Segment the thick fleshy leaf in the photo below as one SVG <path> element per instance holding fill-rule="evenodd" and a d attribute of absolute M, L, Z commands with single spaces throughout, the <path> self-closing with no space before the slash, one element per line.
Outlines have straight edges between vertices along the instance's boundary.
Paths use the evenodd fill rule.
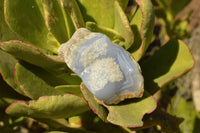
<path fill-rule="evenodd" d="M 48 30 L 45 24 L 43 13 L 43 10 L 41 9 L 42 5 L 40 0 L 28 0 L 30 1 L 24 0 L 18 0 L 12 1 L 14 0 L 5 0 L 4 5 L 4 10 L 6 21 L 9 26 L 13 31 L 38 48 L 42 49 L 47 52 L 47 51 L 55 53 L 58 53 L 59 44 L 53 36 Z"/>
<path fill-rule="evenodd" d="M 148 114 L 152 112 L 156 109 L 157 105 L 155 99 L 146 92 L 145 92 L 143 97 L 140 99 L 133 99 L 127 100 L 117 105 L 109 105 L 111 106 L 106 105 L 106 106 L 109 111 L 109 113 L 107 119 L 110 122 L 117 125 L 128 127 L 139 127 L 143 126 L 143 122 L 142 119 L 145 114 Z"/>
<path fill-rule="evenodd" d="M 128 0 L 95 0 L 85 1 L 87 0 L 79 0 L 77 1 L 82 13 L 84 21 L 86 22 L 87 21 L 95 22 L 99 25 L 110 28 L 114 28 L 114 22 L 115 24 L 114 16 L 115 18 L 114 11 L 114 2 L 117 1 L 119 2 L 121 7 L 123 7 L 124 10 L 128 3 Z M 96 3 L 98 4 L 93 4 Z"/>
<path fill-rule="evenodd" d="M 200 132 L 200 127 L 199 129 L 200 121 L 200 113 L 199 113 L 196 111 L 192 101 L 188 101 L 188 102 L 182 97 L 177 94 L 172 100 L 168 106 L 168 110 L 167 108 L 168 113 L 173 114 L 171 115 L 176 115 L 176 116 L 184 118 L 183 124 L 182 122 L 180 126 L 181 133 L 196 133 Z"/>
<path fill-rule="evenodd" d="M 107 117 L 108 113 L 107 109 L 102 105 L 99 104 L 95 99 L 93 94 L 88 90 L 84 84 L 83 82 L 80 87 L 81 87 L 81 90 L 85 98 L 93 112 L 99 116 L 103 121 L 107 121 Z"/>
<path fill-rule="evenodd" d="M 55 96 L 48 96 L 40 97 L 37 101 L 33 100 L 27 103 L 24 101 L 17 101 L 13 103 L 6 109 L 6 113 L 13 116 L 28 116 L 38 118 L 66 118 L 72 116 L 77 115 L 88 110 L 89 110 L 89 108 L 85 100 L 77 96 L 69 94 L 66 94 L 62 96 L 61 95 Z"/>
<path fill-rule="evenodd" d="M 118 2 L 119 1 L 115 1 L 114 11 L 115 15 L 114 18 L 115 16 L 114 30 L 115 30 L 120 34 L 122 35 L 125 40 L 125 42 L 121 42 L 119 43 L 120 45 L 125 47 L 127 49 L 133 44 L 134 38 L 133 33 L 130 26 L 128 19 L 125 14 Z"/>
<path fill-rule="evenodd" d="M 85 25 L 81 12 L 77 3 L 76 0 L 62 0 L 61 3 L 62 1 L 62 5 L 65 10 L 66 14 L 68 14 L 68 12 L 69 12 L 74 23 L 76 29 L 83 27 L 85 27 Z"/>
<path fill-rule="evenodd" d="M 55 86 L 63 84 L 67 84 L 67 82 L 63 79 L 59 78 L 48 72 L 38 67 L 25 63 L 22 64 L 18 63 L 15 68 L 15 78 L 17 83 L 25 94 L 29 97 L 33 99 L 37 99 L 42 96 L 52 95 L 63 94 L 63 92 L 59 91 L 54 88 Z"/>
<path fill-rule="evenodd" d="M 136 0 L 136 1 L 139 6 L 140 7 L 136 9 L 134 15 L 131 20 L 130 25 L 134 34 L 135 39 L 133 44 L 131 48 L 129 50 L 132 54 L 134 58 L 138 61 L 142 56 L 144 54 L 148 47 L 151 42 L 153 34 L 154 24 L 154 11 L 153 6 L 150 0 Z"/>
<path fill-rule="evenodd" d="M 44 5 L 45 9 L 46 17 L 46 22 L 47 26 L 51 32 L 56 38 L 60 43 L 63 43 L 70 39 L 73 34 L 75 30 L 75 28 L 72 21 L 71 16 L 70 18 L 69 14 L 65 14 L 65 12 L 63 8 L 62 9 L 60 0 L 43 0 Z"/>
<path fill-rule="evenodd" d="M 144 123 L 143 127 L 140 127 L 135 130 L 139 129 L 143 129 L 159 125 L 161 126 L 161 131 L 167 133 L 175 133 L 179 132 L 179 126 L 182 121 L 183 123 L 183 118 L 178 118 L 180 117 L 173 116 L 165 112 L 158 108 L 155 111 L 150 114 L 145 115 L 143 119 Z"/>
<path fill-rule="evenodd" d="M 183 42 L 179 40 L 171 40 L 166 44 L 157 51 L 154 55 L 144 62 L 141 66 L 143 72 L 145 84 L 145 87 L 149 92 L 154 93 L 159 88 L 164 86 L 164 85 L 177 78 L 188 71 L 193 68 L 194 64 L 194 60 L 187 45 Z"/>
<path fill-rule="evenodd" d="M 80 116 L 81 118 L 81 122 L 82 128 L 86 129 L 87 130 L 94 131 L 96 133 L 130 133 L 131 130 L 127 128 L 118 126 L 116 125 L 110 124 L 112 123 L 107 123 L 103 121 L 95 114 L 90 110 L 90 111 L 85 112 Z"/>
<path fill-rule="evenodd" d="M 76 75 L 76 74 L 68 72 L 67 73 L 63 73 L 66 71 L 61 71 L 59 72 L 54 72 L 55 75 L 56 73 L 56 77 L 61 79 L 65 80 L 65 83 L 61 82 L 60 85 L 80 85 L 82 81 L 81 78 Z"/>
<path fill-rule="evenodd" d="M 86 28 L 93 32 L 97 32 L 102 33 L 108 36 L 112 41 L 118 40 L 121 41 L 119 42 L 124 41 L 124 39 L 119 33 L 114 30 L 110 28 L 105 27 L 95 24 L 97 23 L 91 22 L 86 22 Z"/>
<path fill-rule="evenodd" d="M 116 105 L 106 105 L 94 98 L 94 95 L 86 88 L 84 84 L 82 84 L 81 87 L 82 92 L 89 104 L 91 109 L 103 120 L 105 121 L 105 120 L 114 124 L 117 125 L 129 127 L 141 127 L 143 124 L 142 119 L 144 115 L 150 113 L 155 110 L 155 109 L 157 106 L 157 104 L 153 97 L 151 96 L 146 92 L 145 93 L 142 99 L 130 99 L 120 103 Z M 108 115 L 106 108 L 109 110 Z"/>
<path fill-rule="evenodd" d="M 45 68 L 55 68 L 64 67 L 65 65 L 65 63 L 57 56 L 53 57 L 48 56 L 43 53 L 38 49 L 33 46 L 24 43 L 19 41 L 11 40 L 13 41 L 4 42 L 0 47 L 3 50 L 11 54 L 17 58 L 21 60 L 23 60 L 34 65 Z"/>
<path fill-rule="evenodd" d="M 4 2 L 4 0 L 0 0 L 0 13 L 1 11 L 0 16 L 0 42 L 7 41 L 12 39 L 16 39 L 18 40 L 19 38 L 14 32 L 10 30 L 10 29 L 6 23 L 5 20 L 4 15 L 3 11 L 4 13 L 4 6 L 3 8 Z"/>
<path fill-rule="evenodd" d="M 162 30 L 163 34 L 166 34 L 161 36 L 166 39 L 163 40 L 174 39 L 182 39 L 187 38 L 189 34 L 188 19 L 192 13 L 192 9 L 185 14 L 185 16 L 181 16 L 183 17 L 181 19 L 179 15 L 178 17 L 178 13 L 182 11 L 191 1 L 192 0 L 182 0 L 180 4 L 179 1 L 173 0 L 169 1 L 165 0 L 156 0 L 158 6 L 156 6 L 155 11 L 156 16 L 157 16 L 160 23 L 165 26 L 165 29 Z M 167 34 L 168 36 L 165 35 Z"/>
<path fill-rule="evenodd" d="M 59 85 L 61 86 L 56 86 L 55 89 L 61 91 L 66 94 L 66 93 L 73 94 L 78 96 L 83 97 L 83 95 L 80 89 L 80 85 Z"/>
<path fill-rule="evenodd" d="M 24 94 L 19 87 L 15 82 L 14 73 L 15 66 L 17 62 L 17 60 L 13 57 L 7 53 L 6 53 L 1 50 L 0 51 L 0 73 L 2 76 L 5 82 L 15 90 L 21 94 Z"/>
<path fill-rule="evenodd" d="M 21 95 L 14 90 L 3 80 L 2 76 L 0 76 L 0 111 L 2 108 L 6 108 L 8 105 L 17 100 L 23 100 L 21 99 L 25 100 L 28 100 L 28 98 L 22 95 Z"/>

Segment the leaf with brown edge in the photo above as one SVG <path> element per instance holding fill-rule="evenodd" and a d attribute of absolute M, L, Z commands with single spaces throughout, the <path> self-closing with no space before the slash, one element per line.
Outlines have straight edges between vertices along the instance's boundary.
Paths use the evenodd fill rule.
<path fill-rule="evenodd" d="M 102 120 L 106 122 L 107 120 L 108 111 L 107 110 L 104 106 L 99 104 L 95 99 L 93 94 L 88 90 L 84 84 L 85 83 L 81 83 L 81 86 L 80 87 L 83 94 L 90 107 L 93 111 L 93 112 L 99 116 Z"/>
<path fill-rule="evenodd" d="M 62 5 L 65 10 L 66 14 L 70 14 L 73 22 L 76 29 L 83 27 L 85 27 L 85 23 L 82 16 L 80 9 L 76 1 L 77 0 L 61 0 Z"/>
<path fill-rule="evenodd" d="M 0 110 L 3 108 L 5 108 L 13 102 L 17 100 L 23 100 L 21 99 L 25 100 L 29 100 L 30 99 L 26 97 L 22 95 L 21 95 L 8 85 L 3 79 L 1 75 L 0 76 Z"/>
<path fill-rule="evenodd" d="M 93 97 L 95 96 L 87 89 L 83 83 L 81 85 L 81 89 L 83 93 L 84 97 L 85 97 L 94 113 L 96 113 L 102 120 L 110 122 L 113 124 L 128 127 L 139 127 L 143 126 L 142 117 L 146 114 L 153 112 L 157 106 L 155 99 L 146 92 L 145 93 L 143 97 L 144 98 L 136 99 L 132 99 L 126 100 L 116 105 L 106 105 L 100 101 Z M 108 113 L 107 111 L 108 109 Z"/>
<path fill-rule="evenodd" d="M 32 65 L 24 62 L 20 63 L 16 63 L 18 64 L 15 66 L 15 78 L 17 83 L 20 87 L 21 89 L 26 95 L 27 96 L 32 99 L 37 99 L 42 96 L 48 96 L 55 95 L 64 94 L 63 92 L 55 89 L 54 87 L 60 85 L 64 84 L 68 84 L 68 81 L 65 80 L 61 78 L 57 77 L 53 74 L 48 72 L 43 69 Z"/>
<path fill-rule="evenodd" d="M 133 44 L 134 38 L 133 33 L 129 24 L 129 23 L 128 19 L 118 2 L 119 1 L 115 1 L 114 12 L 115 21 L 114 24 L 114 30 L 118 32 L 125 40 L 124 42 L 120 42 L 119 45 L 126 47 L 124 48 L 127 49 Z"/>
<path fill-rule="evenodd" d="M 155 100 L 149 93 L 145 91 L 143 97 L 139 99 L 129 99 L 122 102 L 116 105 L 104 105 L 109 111 L 107 119 L 110 122 L 117 125 L 128 127 L 141 127 L 143 126 L 143 122 L 142 120 L 144 115 L 152 112 L 156 109 L 157 105 L 157 104 Z"/>
<path fill-rule="evenodd" d="M 45 19 L 48 28 L 50 31 L 60 43 L 64 43 L 71 38 L 71 37 L 75 31 L 75 28 L 71 18 L 69 14 L 65 13 L 64 9 L 62 8 L 60 0 L 43 0 L 44 7 L 46 16 L 46 21 Z"/>
<path fill-rule="evenodd" d="M 66 118 L 68 117 L 77 115 L 86 111 L 90 109 L 89 108 L 85 100 L 77 96 L 69 94 L 64 94 L 66 95 L 49 96 L 45 96 L 41 97 L 37 100 L 33 100 L 28 102 L 28 103 L 24 101 L 18 101 L 14 102 L 6 109 L 6 113 L 13 116 L 27 116 L 35 118 Z"/>
<path fill-rule="evenodd" d="M 152 40 L 154 25 L 154 18 L 155 20 L 154 13 L 154 9 L 152 4 L 150 0 L 136 0 L 136 4 L 137 3 L 139 7 L 137 8 L 131 21 L 130 20 L 130 25 L 134 34 L 135 39 L 133 45 L 128 50 L 132 55 L 135 59 L 136 61 L 140 60 L 140 59 L 147 49 Z"/>
<path fill-rule="evenodd" d="M 21 60 L 23 60 L 31 64 L 44 68 L 52 68 L 56 69 L 57 68 L 64 67 L 65 65 L 64 61 L 57 56 L 49 56 L 45 54 L 37 48 L 31 45 L 24 43 L 20 41 L 14 40 L 10 40 L 12 41 L 4 42 L 0 47 L 1 49 L 9 53 L 17 58 Z"/>
<path fill-rule="evenodd" d="M 15 82 L 14 73 L 15 66 L 18 61 L 13 57 L 9 54 L 5 52 L 0 49 L 0 73 L 2 76 L 2 77 L 6 83 L 10 86 L 16 91 L 21 94 L 24 94 L 22 90 L 20 88 Z"/>
<path fill-rule="evenodd" d="M 45 24 L 45 22 L 42 10 L 42 4 L 40 0 L 14 0 L 16 1 L 10 0 L 4 0 L 4 11 L 6 23 L 9 25 L 10 29 L 14 31 L 14 32 L 32 45 L 36 47 L 45 52 L 58 54 L 58 49 L 60 45 L 50 32 L 48 30 Z"/>
<path fill-rule="evenodd" d="M 160 88 L 167 84 L 171 81 L 179 77 L 193 68 L 194 64 L 194 60 L 189 48 L 188 47 L 183 41 L 179 40 L 171 40 L 157 51 L 158 52 L 155 52 L 153 56 L 149 57 L 146 61 L 141 64 L 141 68 L 143 72 L 145 89 L 149 91 L 147 92 L 153 93 L 157 91 Z"/>

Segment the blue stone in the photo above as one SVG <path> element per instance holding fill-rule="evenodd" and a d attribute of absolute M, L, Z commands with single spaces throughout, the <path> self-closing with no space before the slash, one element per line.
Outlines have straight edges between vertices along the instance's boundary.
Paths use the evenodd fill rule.
<path fill-rule="evenodd" d="M 130 98 L 142 97 L 144 89 L 144 82 L 139 65 L 133 58 L 129 53 L 120 46 L 110 41 L 110 40 L 105 34 L 91 32 L 85 28 L 81 28 L 77 30 L 69 41 L 61 45 L 59 49 L 59 54 L 65 61 L 69 68 L 77 74 L 82 80 L 91 93 L 93 93 L 96 98 L 102 101 L 106 104 L 116 104 L 125 99 Z"/>

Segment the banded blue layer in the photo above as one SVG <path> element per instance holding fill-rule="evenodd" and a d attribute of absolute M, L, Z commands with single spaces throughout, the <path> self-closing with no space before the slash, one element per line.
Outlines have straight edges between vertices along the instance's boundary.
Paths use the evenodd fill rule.
<path fill-rule="evenodd" d="M 126 50 L 110 41 L 110 40 L 106 35 L 99 33 L 95 33 L 91 32 L 84 28 L 82 28 L 77 30 L 69 41 L 61 45 L 59 51 L 60 55 L 65 61 L 70 68 L 79 76 L 80 76 L 86 86 L 95 96 L 98 99 L 105 102 L 107 104 L 114 104 L 119 102 L 127 98 L 141 97 L 143 94 L 143 89 L 144 83 L 140 68 L 138 64 Z"/>

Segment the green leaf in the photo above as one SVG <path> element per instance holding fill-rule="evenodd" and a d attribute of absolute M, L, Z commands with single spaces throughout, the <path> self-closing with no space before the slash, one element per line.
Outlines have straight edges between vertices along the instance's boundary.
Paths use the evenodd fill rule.
<path fill-rule="evenodd" d="M 124 100 L 126 101 L 119 103 L 121 104 L 113 105 L 109 105 L 111 106 L 106 105 L 106 106 L 109 111 L 109 113 L 107 119 L 110 122 L 117 125 L 128 127 L 139 127 L 143 126 L 143 122 L 142 119 L 145 114 L 148 114 L 152 112 L 156 109 L 157 105 L 157 104 L 153 97 L 151 96 L 146 92 L 145 92 L 143 97 L 140 99 L 136 99 Z"/>
<path fill-rule="evenodd" d="M 71 16 L 70 18 L 69 14 L 65 14 L 65 12 L 63 8 L 62 9 L 60 0 L 43 0 L 44 5 L 45 9 L 46 17 L 46 22 L 47 26 L 51 32 L 60 43 L 63 43 L 70 39 L 74 32 L 75 32 L 75 28 L 72 21 Z"/>
<path fill-rule="evenodd" d="M 16 91 L 20 93 L 20 94 L 24 94 L 19 87 L 15 82 L 14 73 L 15 66 L 17 62 L 17 60 L 7 53 L 6 53 L 1 50 L 0 51 L 0 60 L 1 58 L 0 65 L 0 73 L 2 76 L 5 82 L 10 86 Z"/>
<path fill-rule="evenodd" d="M 96 24 L 97 23 L 91 22 L 86 22 L 86 28 L 93 32 L 97 32 L 102 33 L 106 35 L 113 41 L 117 39 L 121 40 L 119 41 L 124 41 L 124 39 L 119 33 L 112 29 L 101 26 Z"/>
<path fill-rule="evenodd" d="M 136 128 L 136 130 L 139 129 L 143 129 L 159 125 L 160 127 L 161 125 L 161 132 L 168 133 L 179 133 L 179 126 L 182 121 L 183 123 L 183 118 L 179 118 L 175 116 L 173 116 L 165 112 L 158 108 L 155 111 L 149 114 L 145 115 L 143 119 L 144 123 L 143 127 Z"/>
<path fill-rule="evenodd" d="M 188 5 L 191 1 L 192 0 L 182 0 L 181 2 L 176 0 L 171 0 L 171 1 L 167 3 L 169 3 L 168 7 L 169 5 L 170 11 L 174 17 Z"/>
<path fill-rule="evenodd" d="M 200 114 L 196 111 L 192 101 L 187 101 L 183 98 L 177 94 L 172 100 L 168 106 L 167 112 L 168 112 L 173 115 L 184 118 L 184 120 L 182 124 L 180 126 L 181 133 L 196 133 L 200 132 L 200 127 L 199 129 L 200 121 Z"/>
<path fill-rule="evenodd" d="M 128 51 L 132 54 L 136 61 L 137 61 L 140 59 L 147 49 L 152 40 L 154 25 L 154 11 L 153 6 L 150 0 L 138 0 L 136 1 L 139 6 L 139 7 L 136 11 L 130 23 L 130 25 L 134 34 L 134 38 L 135 38 L 134 42 L 132 46 Z"/>
<path fill-rule="evenodd" d="M 160 6 L 164 8 L 166 8 L 167 7 L 169 2 L 167 1 L 169 0 L 155 0 L 158 4 Z M 169 1 L 171 2 L 172 0 Z"/>
<path fill-rule="evenodd" d="M 10 29 L 6 23 L 5 20 L 4 15 L 3 11 L 4 13 L 4 6 L 3 8 L 4 2 L 4 0 L 0 0 L 0 13 L 1 11 L 0 16 L 0 42 L 7 41 L 12 39 L 16 39 L 19 40 L 19 37 L 12 31 Z"/>
<path fill-rule="evenodd" d="M 56 86 L 55 89 L 61 91 L 66 94 L 66 93 L 73 94 L 78 96 L 83 97 L 83 95 L 80 89 L 80 85 L 59 85 L 61 86 Z"/>
<path fill-rule="evenodd" d="M 153 93 L 171 81 L 179 77 L 194 67 L 194 60 L 187 45 L 183 42 L 179 40 L 171 40 L 166 44 L 157 51 L 154 55 L 144 62 L 141 66 L 143 73 L 145 83 L 145 87 L 149 92 Z"/>
<path fill-rule="evenodd" d="M 128 5 L 129 0 L 117 0 L 117 1 L 122 9 L 124 11 L 125 11 Z"/>
<path fill-rule="evenodd" d="M 69 94 L 66 94 L 62 96 L 61 95 L 55 96 L 47 96 L 41 97 L 36 101 L 34 100 L 30 101 L 27 103 L 24 101 L 17 101 L 13 103 L 6 109 L 6 113 L 13 116 L 28 116 L 36 118 L 66 118 L 68 117 L 77 115 L 88 110 L 89 110 L 87 103 L 81 98 L 77 96 Z"/>
<path fill-rule="evenodd" d="M 115 5 L 114 12 L 115 10 L 114 14 L 115 12 L 114 18 L 115 16 L 114 30 L 116 30 L 119 34 L 123 35 L 122 36 L 125 40 L 125 42 L 121 42 L 119 43 L 120 45 L 125 47 L 127 49 L 133 44 L 134 38 L 130 25 L 128 19 L 125 14 L 124 12 L 117 1 L 115 1 Z"/>
<path fill-rule="evenodd" d="M 12 41 L 4 42 L 0 47 L 3 50 L 11 54 L 17 58 L 25 61 L 34 65 L 45 68 L 58 68 L 66 66 L 63 60 L 61 60 L 58 56 L 54 56 L 54 58 L 53 59 L 51 55 L 51 57 L 46 55 L 43 53 L 38 49 L 33 46 L 30 45 L 19 41 L 13 40 Z"/>
<path fill-rule="evenodd" d="M 119 2 L 121 7 L 123 7 L 124 10 L 128 3 L 128 0 L 95 0 L 85 1 L 87 0 L 78 0 L 77 2 L 81 10 L 83 17 L 83 18 L 85 22 L 89 21 L 97 23 L 99 25 L 110 28 L 114 28 L 114 22 L 115 24 L 114 15 L 114 2 L 117 1 Z M 96 3 L 98 4 L 93 4 Z"/>
<path fill-rule="evenodd" d="M 102 120 L 110 122 L 113 124 L 122 126 L 131 127 L 141 127 L 143 124 L 142 119 L 144 115 L 150 113 L 155 110 L 156 106 L 157 106 L 156 102 L 152 96 L 150 96 L 146 91 L 142 99 L 130 99 L 120 103 L 116 105 L 106 105 L 95 99 L 93 94 L 86 88 L 84 84 L 82 84 L 81 87 L 82 92 L 89 104 L 94 113 L 96 113 Z M 108 115 L 106 108 L 109 110 Z"/>
<path fill-rule="evenodd" d="M 42 96 L 52 95 L 63 94 L 63 92 L 61 92 L 55 89 L 54 87 L 62 84 L 67 84 L 67 82 L 63 79 L 59 78 L 48 72 L 42 69 L 32 65 L 25 63 L 18 63 L 15 68 L 15 77 L 16 81 L 25 94 L 32 99 L 37 99 Z"/>
<path fill-rule="evenodd" d="M 93 112 L 99 116 L 102 120 L 106 122 L 107 120 L 108 111 L 107 110 L 103 105 L 101 105 L 98 103 L 97 102 L 95 99 L 93 94 L 88 90 L 84 84 L 83 82 L 80 87 L 81 87 L 81 90 L 85 98 Z"/>
<path fill-rule="evenodd" d="M 114 125 L 110 123 L 103 122 L 99 117 L 90 110 L 90 111 L 85 112 L 80 116 L 81 118 L 81 122 L 82 126 L 81 127 L 87 130 L 94 131 L 96 133 L 130 133 L 130 129 L 129 131 L 127 130 L 128 128 L 121 127 L 116 125 Z"/>
<path fill-rule="evenodd" d="M 70 13 L 72 19 L 74 23 L 76 29 L 83 27 L 85 27 L 85 25 L 81 12 L 77 3 L 76 0 L 62 0 L 61 3 L 62 1 L 62 5 L 65 10 L 66 14 Z"/>
<path fill-rule="evenodd" d="M 22 95 L 21 95 L 14 90 L 3 80 L 2 76 L 0 76 L 0 111 L 3 107 L 3 109 L 7 107 L 8 105 L 17 100 L 23 100 L 21 99 L 25 100 L 28 100 L 28 98 Z"/>
<path fill-rule="evenodd" d="M 65 71 L 56 72 L 53 74 L 56 74 L 56 77 L 64 80 L 65 82 L 66 83 L 60 82 L 64 84 L 60 84 L 63 85 L 80 85 L 82 81 L 81 78 L 76 75 L 77 74 L 67 72 L 67 73 L 63 73 L 67 71 L 63 70 Z"/>
<path fill-rule="evenodd" d="M 16 99 L 20 100 L 21 98 L 23 98 L 21 99 L 26 98 L 15 91 L 3 80 L 2 76 L 0 76 L 0 85 L 1 83 L 0 90 L 0 98 L 4 97 L 9 98 Z"/>
<path fill-rule="evenodd" d="M 14 0 L 16 1 L 10 0 L 5 0 L 4 5 L 4 10 L 6 21 L 9 26 L 14 32 L 22 37 L 33 45 L 47 52 L 59 53 L 58 52 L 59 44 L 56 40 L 48 30 L 45 24 L 45 22 L 43 14 L 43 10 L 41 9 L 41 5 L 42 5 L 40 0 L 28 0 L 30 1 L 24 0 Z"/>
<path fill-rule="evenodd" d="M 173 37 L 172 35 L 173 38 L 183 39 L 187 37 L 188 37 L 189 33 L 189 24 L 188 20 L 184 20 L 178 19 L 174 22 L 173 32 L 172 30 Z"/>

